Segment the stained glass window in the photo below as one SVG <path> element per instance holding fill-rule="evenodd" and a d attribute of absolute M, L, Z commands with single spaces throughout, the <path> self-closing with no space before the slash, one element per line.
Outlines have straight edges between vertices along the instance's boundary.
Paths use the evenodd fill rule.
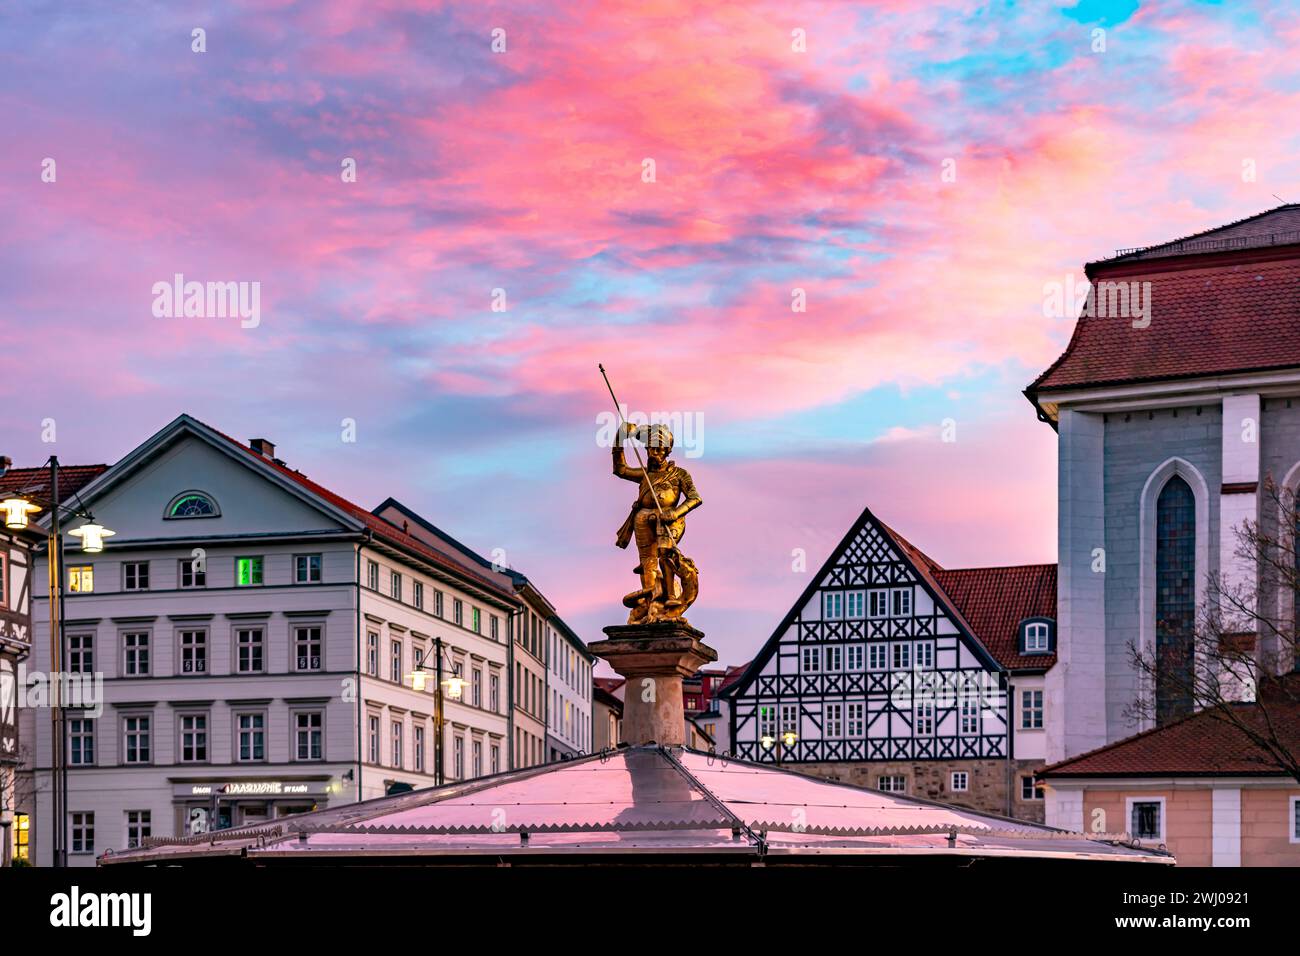
<path fill-rule="evenodd" d="M 174 500 L 168 511 L 168 518 L 203 517 L 217 515 L 217 510 L 213 501 L 205 495 L 196 493 L 189 493 L 181 496 Z"/>
<path fill-rule="evenodd" d="M 1195 502 L 1191 487 L 1180 477 L 1174 475 L 1160 492 L 1156 510 L 1156 687 L 1156 718 L 1159 725 L 1189 714 L 1192 708 L 1193 654 L 1193 636 L 1195 620 Z"/>

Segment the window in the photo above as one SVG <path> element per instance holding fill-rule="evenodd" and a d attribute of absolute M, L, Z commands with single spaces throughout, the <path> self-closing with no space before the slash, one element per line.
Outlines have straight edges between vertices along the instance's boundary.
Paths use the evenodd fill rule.
<path fill-rule="evenodd" d="M 1195 549 L 1196 545 L 1195 502 L 1192 490 L 1182 477 L 1174 475 L 1161 490 L 1156 507 L 1156 580 L 1155 675 L 1156 723 L 1161 725 L 1190 713 L 1192 708 L 1191 688 L 1194 678 L 1193 629 L 1195 613 Z"/>
<path fill-rule="evenodd" d="M 911 645 L 908 643 L 896 643 L 892 645 L 893 657 L 892 667 L 896 670 L 903 670 L 910 669 L 911 665 Z"/>
<path fill-rule="evenodd" d="M 472 773 L 475 778 L 479 777 L 483 775 L 483 762 L 482 743 L 479 739 L 472 742 L 472 764 L 471 762 Z"/>
<path fill-rule="evenodd" d="M 935 706 L 933 701 L 925 701 L 917 700 L 914 705 L 914 719 L 913 728 L 914 734 L 922 736 L 931 736 L 934 732 L 934 722 Z"/>
<path fill-rule="evenodd" d="M 132 632 L 123 634 L 123 675 L 128 676 L 147 676 L 150 670 L 149 651 L 149 634 L 145 632 Z"/>
<path fill-rule="evenodd" d="M 799 709 L 797 704 L 789 703 L 781 704 L 780 711 L 780 728 L 782 732 L 787 731 L 793 731 L 798 732 L 799 728 Z"/>
<path fill-rule="evenodd" d="M 8 607 L 8 567 L 6 555 L 0 553 L 0 608 L 4 608 Z"/>
<path fill-rule="evenodd" d="M 1164 842 L 1165 838 L 1164 825 L 1164 798 L 1138 799 L 1129 797 L 1126 801 L 1130 826 L 1130 836 L 1136 839 Z"/>
<path fill-rule="evenodd" d="M 184 589 L 195 588 L 201 588 L 206 586 L 206 575 L 205 566 L 202 560 L 197 558 L 180 559 L 179 566 L 179 577 L 180 587 Z"/>
<path fill-rule="evenodd" d="M 869 616 L 872 618 L 881 618 L 887 616 L 888 612 L 888 592 L 884 590 L 874 590 L 869 592 L 868 599 Z"/>
<path fill-rule="evenodd" d="M 94 732 L 95 720 L 77 718 L 68 720 L 69 732 L 69 764 L 76 766 L 87 766 L 94 765 L 95 761 Z"/>
<path fill-rule="evenodd" d="M 1044 799 L 1044 793 L 1043 786 L 1037 782 L 1034 776 L 1021 776 L 1021 799 L 1027 801 L 1037 801 Z"/>
<path fill-rule="evenodd" d="M 322 737 L 323 715 L 318 711 L 295 713 L 295 733 L 296 759 L 300 761 L 316 761 L 322 759 Z"/>
<path fill-rule="evenodd" d="M 861 702 L 849 702 L 847 706 L 847 738 L 852 739 L 862 738 L 865 734 L 865 704 Z"/>
<path fill-rule="evenodd" d="M 481 708 L 482 704 L 482 670 L 474 667 L 471 671 L 471 702 L 474 707 Z"/>
<path fill-rule="evenodd" d="M 495 615 L 490 615 L 490 638 L 495 642 L 499 642 L 499 618 Z"/>
<path fill-rule="evenodd" d="M 264 673 L 264 632 L 262 628 L 256 628 L 241 628 L 236 631 L 236 644 L 237 650 L 236 669 L 238 673 Z"/>
<path fill-rule="evenodd" d="M 207 716 L 203 714 L 190 714 L 180 716 L 180 728 L 181 762 L 186 763 L 203 762 L 207 761 Z"/>
<path fill-rule="evenodd" d="M 473 606 L 472 611 L 472 630 L 476 633 L 481 633 L 481 612 L 479 608 Z"/>
<path fill-rule="evenodd" d="M 126 812 L 126 841 L 128 849 L 140 848 L 144 845 L 144 841 L 151 836 L 151 811 L 145 810 L 131 810 Z"/>
<path fill-rule="evenodd" d="M 458 780 L 464 779 L 464 741 L 462 737 L 457 736 L 454 740 L 453 755 L 453 777 Z"/>
<path fill-rule="evenodd" d="M 878 778 L 877 785 L 877 789 L 883 792 L 893 792 L 902 793 L 906 791 L 906 778 L 902 775 L 885 775 Z"/>
<path fill-rule="evenodd" d="M 367 584 L 370 589 L 377 591 L 379 584 L 379 567 L 377 563 L 373 561 L 369 561 L 367 565 Z"/>
<path fill-rule="evenodd" d="M 321 573 L 322 555 L 318 554 L 295 555 L 295 584 L 318 583 L 322 580 Z"/>
<path fill-rule="evenodd" d="M 368 746 L 369 762 L 373 764 L 379 764 L 379 730 L 380 722 L 379 717 L 371 715 L 368 719 Z"/>
<path fill-rule="evenodd" d="M 203 493 L 193 492 L 189 492 L 179 495 L 170 502 L 164 516 L 169 519 L 213 517 L 219 516 L 219 510 L 213 499 Z"/>
<path fill-rule="evenodd" d="M 768 705 L 758 707 L 758 734 L 760 738 L 775 736 L 776 730 L 776 710 L 775 706 Z"/>
<path fill-rule="evenodd" d="M 399 640 L 394 640 L 390 642 L 390 680 L 396 683 L 401 683 L 402 679 L 402 642 Z"/>
<path fill-rule="evenodd" d="M 906 617 L 911 615 L 912 611 L 912 590 L 899 588 L 892 591 L 892 616 L 897 617 Z"/>
<path fill-rule="evenodd" d="M 1027 690 L 1022 692 L 1022 729 L 1043 729 L 1043 690 Z"/>
<path fill-rule="evenodd" d="M 500 713 L 500 679 L 498 675 L 493 674 L 489 676 L 489 708 L 492 713 Z"/>
<path fill-rule="evenodd" d="M 864 646 L 860 644 L 848 645 L 847 652 L 847 671 L 859 671 L 863 670 L 864 655 Z"/>
<path fill-rule="evenodd" d="M 265 760 L 265 715 L 260 713 L 246 713 L 237 715 L 238 741 L 238 759 L 242 762 L 251 762 Z"/>
<path fill-rule="evenodd" d="M 123 562 L 123 589 L 127 591 L 149 590 L 149 562 Z"/>
<path fill-rule="evenodd" d="M 300 671 L 322 671 L 321 641 L 321 626 L 294 626 L 294 653 L 296 669 Z"/>
<path fill-rule="evenodd" d="M 17 812 L 14 817 L 14 859 L 30 861 L 30 815 Z"/>
<path fill-rule="evenodd" d="M 367 669 L 369 674 L 377 677 L 378 673 L 378 650 L 379 636 L 377 632 L 370 630 L 367 634 Z"/>
<path fill-rule="evenodd" d="M 93 566 L 89 565 L 82 566 L 69 566 L 68 571 L 68 587 L 70 593 L 93 593 Z"/>
<path fill-rule="evenodd" d="M 842 738 L 843 730 L 843 706 L 839 703 L 827 703 L 825 707 L 824 736 L 828 739 Z"/>
<path fill-rule="evenodd" d="M 71 816 L 72 823 L 71 846 L 71 853 L 94 854 L 94 812 L 73 812 Z"/>
<path fill-rule="evenodd" d="M 950 790 L 953 792 L 967 792 L 969 788 L 969 783 L 968 772 L 962 771 L 953 771 L 950 776 Z"/>
<path fill-rule="evenodd" d="M 1300 797 L 1293 797 L 1290 800 L 1290 843 L 1300 843 Z"/>
<path fill-rule="evenodd" d="M 847 603 L 847 618 L 862 619 L 865 615 L 865 592 L 861 591 L 852 591 L 846 593 Z"/>
<path fill-rule="evenodd" d="M 423 772 L 425 765 L 424 753 L 425 749 L 425 731 L 423 726 L 415 726 L 413 733 L 414 769 L 418 772 Z"/>
<path fill-rule="evenodd" d="M 434 612 L 437 617 L 442 618 L 444 615 L 444 609 L 443 602 L 444 596 L 442 591 L 435 591 L 434 596 L 435 603 Z"/>
<path fill-rule="evenodd" d="M 459 599 L 453 599 L 453 620 L 455 624 L 459 626 L 463 625 L 463 602 Z"/>
<path fill-rule="evenodd" d="M 207 672 L 206 664 L 207 658 L 207 632 L 203 630 L 186 630 L 179 633 L 181 673 L 186 674 L 203 674 Z"/>
<path fill-rule="evenodd" d="M 390 596 L 394 599 L 400 602 L 402 599 L 402 576 L 400 572 L 393 570 L 390 574 Z"/>
<path fill-rule="evenodd" d="M 978 734 L 980 729 L 980 703 L 978 695 L 967 682 L 963 687 L 960 699 L 960 720 L 959 731 L 961 735 L 971 735 Z"/>
<path fill-rule="evenodd" d="M 823 592 L 824 619 L 828 620 L 843 619 L 843 592 Z"/>
<path fill-rule="evenodd" d="M 94 670 L 93 647 L 93 634 L 70 634 L 68 638 L 68 669 L 70 673 L 91 674 Z"/>
<path fill-rule="evenodd" d="M 493 743 L 490 747 L 490 772 L 493 774 L 500 772 L 500 745 Z"/>
<path fill-rule="evenodd" d="M 419 581 L 412 581 L 412 601 L 415 608 L 422 610 L 424 606 L 423 589 L 423 582 Z"/>
<path fill-rule="evenodd" d="M 888 664 L 887 659 L 887 644 L 873 644 L 868 645 L 868 669 L 874 671 L 879 671 L 887 669 Z"/>
<path fill-rule="evenodd" d="M 841 670 L 842 656 L 842 648 L 838 646 L 828 646 L 824 648 L 825 654 L 825 671 L 837 671 Z"/>
<path fill-rule="evenodd" d="M 1032 621 L 1024 623 L 1023 654 L 1042 654 L 1049 653 L 1051 649 L 1050 633 L 1051 629 L 1049 623 L 1044 621 Z"/>
<path fill-rule="evenodd" d="M 236 586 L 259 586 L 263 584 L 263 559 L 260 555 L 252 557 L 240 557 L 236 559 Z"/>
<path fill-rule="evenodd" d="M 151 718 L 146 715 L 133 715 L 124 718 L 124 743 L 123 762 L 127 764 L 146 764 L 150 762 L 150 728 Z"/>
<path fill-rule="evenodd" d="M 819 648 L 815 646 L 807 646 L 802 649 L 803 653 L 803 671 L 806 673 L 817 673 L 820 669 L 820 663 L 821 657 Z"/>
<path fill-rule="evenodd" d="M 933 642 L 927 641 L 921 641 L 915 643 L 915 665 L 917 669 L 928 670 L 933 669 L 934 665 L 934 646 Z"/>

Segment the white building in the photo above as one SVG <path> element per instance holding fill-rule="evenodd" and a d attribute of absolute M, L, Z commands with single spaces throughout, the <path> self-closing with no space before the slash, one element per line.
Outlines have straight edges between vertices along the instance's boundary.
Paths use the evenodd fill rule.
<path fill-rule="evenodd" d="M 68 554 L 64 657 L 69 670 L 103 674 L 102 707 L 68 714 L 68 841 L 72 865 L 91 865 L 98 854 L 154 837 L 279 818 L 321 806 L 378 796 L 397 783 L 419 788 L 435 784 L 440 754 L 448 782 L 508 770 L 510 628 L 518 604 L 511 590 L 286 467 L 263 440 L 244 445 L 183 414 L 81 489 L 80 498 L 115 535 L 101 555 Z M 38 719 L 35 723 L 36 860 L 48 866 L 51 852 L 38 821 L 49 818 L 50 724 Z M 49 611 L 43 562 L 36 562 L 33 668 L 49 670 Z M 446 671 L 465 680 L 462 699 L 446 701 L 441 749 L 436 745 L 434 661 L 440 646 Z M 422 690 L 416 675 L 421 662 L 430 668 Z"/>
<path fill-rule="evenodd" d="M 557 615 L 548 620 L 547 719 L 546 743 L 549 761 L 591 752 L 592 747 L 592 671 L 595 659 L 581 639 Z"/>

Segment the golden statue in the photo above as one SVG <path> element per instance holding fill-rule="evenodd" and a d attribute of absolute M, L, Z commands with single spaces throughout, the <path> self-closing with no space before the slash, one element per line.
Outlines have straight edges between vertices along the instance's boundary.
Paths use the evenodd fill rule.
<path fill-rule="evenodd" d="M 686 621 L 683 615 L 698 595 L 698 571 L 694 562 L 680 551 L 679 544 L 685 529 L 685 516 L 702 503 L 689 473 L 669 459 L 674 439 L 670 429 L 659 423 L 640 428 L 624 421 L 615 435 L 613 447 L 613 473 L 619 477 L 640 484 L 639 494 L 617 535 L 616 545 L 624 549 L 634 536 L 640 561 L 634 572 L 640 576 L 641 587 L 625 596 L 622 603 L 630 609 L 628 624 L 668 620 Z M 623 446 L 625 438 L 634 438 L 645 446 L 647 458 L 642 467 L 628 467 Z"/>

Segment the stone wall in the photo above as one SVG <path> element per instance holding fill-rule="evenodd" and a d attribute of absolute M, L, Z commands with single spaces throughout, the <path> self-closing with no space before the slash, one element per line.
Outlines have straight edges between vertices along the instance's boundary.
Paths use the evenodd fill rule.
<path fill-rule="evenodd" d="M 923 761 L 888 761 L 784 764 L 782 768 L 852 785 L 877 789 L 880 776 L 901 775 L 906 779 L 905 794 L 990 813 L 1041 823 L 1045 820 L 1044 800 L 1021 800 L 1021 776 L 1032 775 L 1045 764 L 1041 761 L 987 759 L 983 760 Z M 951 773 L 962 770 L 968 774 L 968 791 L 955 793 L 950 787 Z M 1011 799 L 1008 804 L 1008 787 Z"/>

